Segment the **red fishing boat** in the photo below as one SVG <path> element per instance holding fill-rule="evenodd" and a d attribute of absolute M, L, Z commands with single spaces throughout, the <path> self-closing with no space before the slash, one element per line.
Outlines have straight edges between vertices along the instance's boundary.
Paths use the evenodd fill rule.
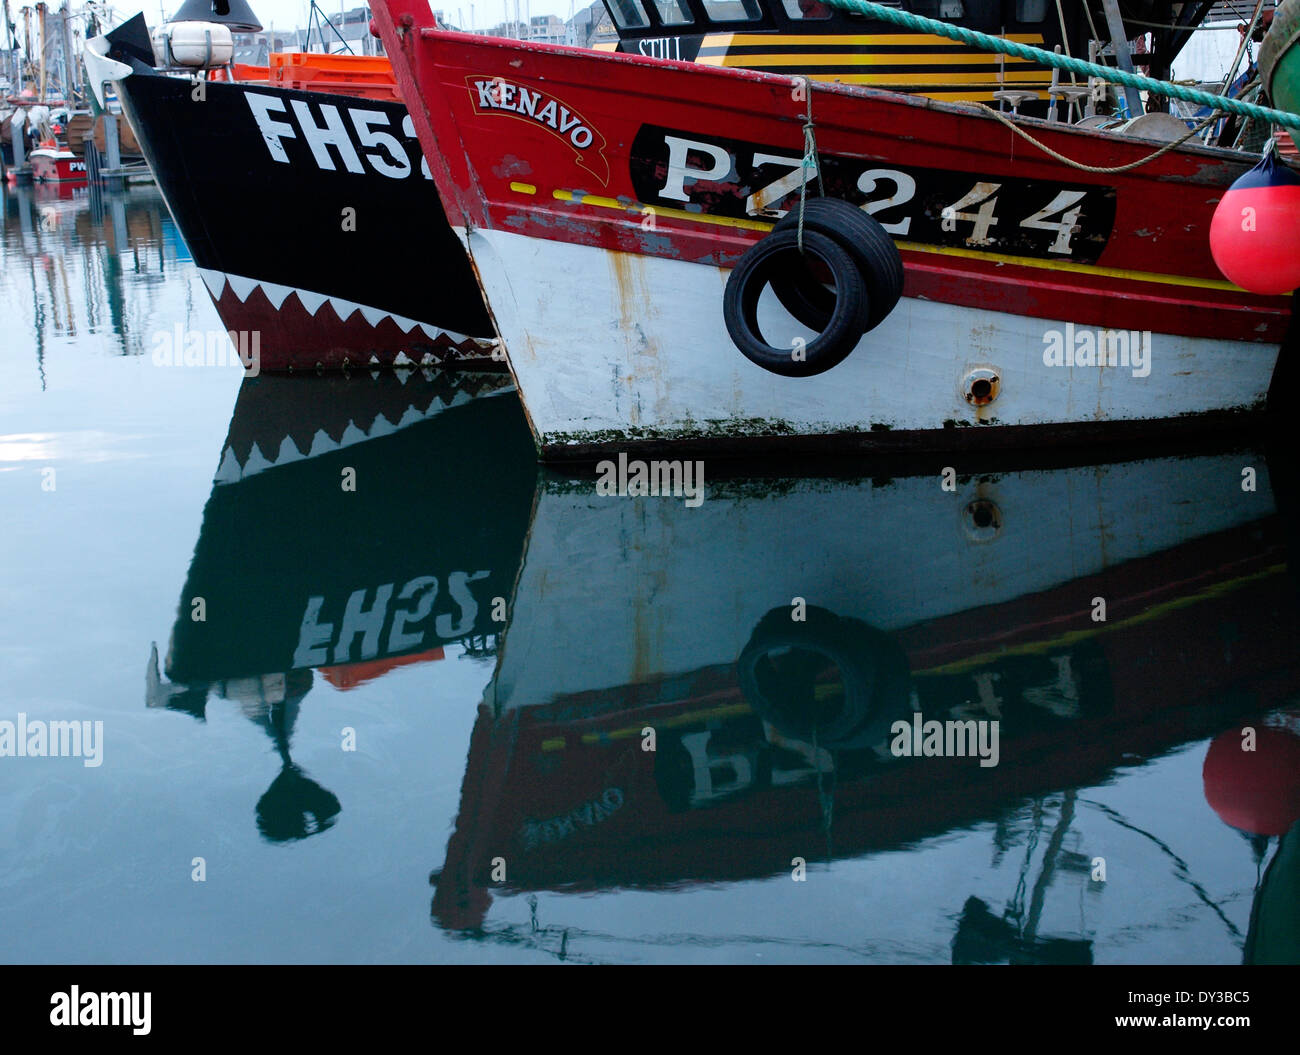
<path fill-rule="evenodd" d="M 86 161 L 52 141 L 42 142 L 40 147 L 30 152 L 29 159 L 31 165 L 33 178 L 36 182 L 57 183 L 85 183 L 87 179 Z"/>
<path fill-rule="evenodd" d="M 851 85 L 810 83 L 800 78 L 439 31 L 423 0 L 384 0 L 374 13 L 449 217 L 475 265 L 544 456 L 584 455 L 612 445 L 1009 445 L 1236 420 L 1263 406 L 1289 315 L 1286 299 L 1248 294 L 1223 279 L 1209 254 L 1208 231 L 1216 203 L 1254 159 L 1237 152 L 1188 144 L 1160 153 L 1151 141 L 1024 118 L 1015 121 L 1042 146 L 1026 141 L 989 111 Z M 802 231 L 795 229 L 801 198 L 813 200 Z M 820 263 L 809 270 L 800 248 Z"/>

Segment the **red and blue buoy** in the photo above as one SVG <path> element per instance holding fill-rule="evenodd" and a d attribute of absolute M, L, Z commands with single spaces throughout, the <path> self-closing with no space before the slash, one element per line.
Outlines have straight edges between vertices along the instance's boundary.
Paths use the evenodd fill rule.
<path fill-rule="evenodd" d="M 1213 259 L 1224 276 L 1241 288 L 1259 294 L 1286 294 L 1300 287 L 1300 179 L 1269 149 L 1259 164 L 1234 182 L 1219 203 L 1212 219 L 1209 237 Z"/>

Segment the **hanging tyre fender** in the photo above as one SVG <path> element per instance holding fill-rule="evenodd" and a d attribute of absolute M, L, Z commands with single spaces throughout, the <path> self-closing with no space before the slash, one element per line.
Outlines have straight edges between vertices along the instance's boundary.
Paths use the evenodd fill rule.
<path fill-rule="evenodd" d="M 880 223 L 857 207 L 842 199 L 817 197 L 806 200 L 804 207 L 804 233 L 811 231 L 831 237 L 854 258 L 863 276 L 870 302 L 870 313 L 864 333 L 874 328 L 892 312 L 902 294 L 904 273 L 901 256 L 892 239 Z M 826 325 L 834 306 L 835 294 L 805 270 L 778 277 L 773 283 L 773 292 L 789 313 L 805 326 L 819 331 Z M 774 227 L 773 231 L 798 230 L 799 209 L 796 204 Z"/>
<path fill-rule="evenodd" d="M 858 620 L 840 617 L 825 609 L 809 606 L 803 623 L 792 620 L 789 605 L 770 610 L 756 626 L 736 665 L 741 692 L 756 714 L 785 736 L 832 750 L 864 749 L 888 742 L 892 723 L 911 716 L 910 670 L 905 654 L 889 636 Z M 815 698 L 815 677 L 831 665 L 837 668 L 843 685 L 842 702 L 828 709 Z M 774 662 L 774 653 L 786 653 Z"/>
<path fill-rule="evenodd" d="M 805 229 L 801 254 L 797 232 L 793 230 L 771 232 L 748 250 L 733 269 L 726 284 L 723 301 L 724 322 L 735 345 L 752 362 L 776 374 L 789 377 L 809 377 L 825 372 L 844 360 L 861 339 L 871 310 L 863 277 L 851 255 L 830 236 Z M 764 289 L 782 276 L 805 276 L 800 282 L 817 282 L 808 269 L 808 257 L 818 262 L 828 270 L 835 284 L 834 291 L 822 289 L 833 304 L 816 337 L 801 348 L 801 357 L 796 357 L 794 348 L 769 346 L 758 327 L 757 316 L 759 300 Z"/>

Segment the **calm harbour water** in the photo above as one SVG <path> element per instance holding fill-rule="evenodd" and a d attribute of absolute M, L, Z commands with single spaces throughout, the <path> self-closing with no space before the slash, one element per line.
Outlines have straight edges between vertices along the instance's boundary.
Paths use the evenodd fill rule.
<path fill-rule="evenodd" d="M 1240 963 L 1244 957 L 1298 960 L 1300 720 L 1296 593 L 1274 479 L 1263 453 L 1242 449 L 984 473 L 964 469 L 948 492 L 936 472 L 763 478 L 708 465 L 706 501 L 597 496 L 593 478 L 538 471 L 518 403 L 502 375 L 244 379 L 235 367 L 155 366 L 159 334 L 221 327 L 206 290 L 153 187 L 93 199 L 29 187 L 0 196 L 0 723 L 102 722 L 101 760 L 0 756 L 0 960 L 7 962 L 264 962 L 655 961 Z M 896 757 L 891 723 L 929 719 L 999 722 L 997 765 L 968 758 Z"/>

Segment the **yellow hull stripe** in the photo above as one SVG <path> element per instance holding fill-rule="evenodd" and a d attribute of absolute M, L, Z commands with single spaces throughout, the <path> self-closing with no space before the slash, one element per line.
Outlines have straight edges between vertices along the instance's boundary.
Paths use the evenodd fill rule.
<path fill-rule="evenodd" d="M 1189 276 L 1176 276 L 1125 269 L 1110 268 L 1064 260 L 1048 260 L 1007 255 L 957 247 L 938 246 L 897 240 L 896 244 L 900 250 L 970 259 L 990 260 L 1003 264 L 1129 280 L 1151 282 L 1232 292 L 1246 292 L 1233 284 L 1224 280 L 1203 279 Z"/>
<path fill-rule="evenodd" d="M 655 728 L 669 728 L 714 719 L 752 714 L 752 709 L 748 703 L 730 703 L 685 713 L 670 718 L 657 720 Z M 633 726 L 617 729 L 604 733 L 583 733 L 580 738 L 582 744 L 591 744 L 639 737 L 643 735 L 644 723 L 639 723 Z M 548 752 L 565 749 L 567 745 L 566 738 L 558 737 L 541 741 L 541 751 Z"/>
<path fill-rule="evenodd" d="M 616 199 L 588 194 L 578 194 L 565 190 L 555 190 L 552 195 L 555 199 L 642 215 L 661 216 L 742 230 L 769 231 L 774 225 L 772 221 L 760 221 L 690 212 L 673 208 L 658 206 L 629 205 Z"/>
<path fill-rule="evenodd" d="M 1226 281 L 1143 272 L 1134 270 L 1103 267 L 1063 260 L 1046 260 L 954 247 L 939 246 L 896 240 L 895 244 L 902 251 L 977 260 L 1058 272 L 1063 272 L 1187 287 L 1243 292 L 1240 288 Z M 763 221 L 705 214 L 661 206 L 630 205 L 617 199 L 556 189 L 551 195 L 557 200 L 571 202 L 643 216 L 649 214 L 697 223 L 740 230 L 771 231 L 774 221 Z"/>
<path fill-rule="evenodd" d="M 983 54 L 960 55 L 948 54 L 933 54 L 900 56 L 878 53 L 848 53 L 791 54 L 787 53 L 752 54 L 726 54 L 721 64 L 731 68 L 745 67 L 762 68 L 773 67 L 839 65 L 903 65 L 919 67 L 961 65 L 984 65 L 990 67 L 990 73 L 995 72 L 1002 67 L 995 55 Z M 1050 77 L 1050 70 L 1037 70 L 1027 60 L 1010 60 L 1006 66 L 1015 65 L 1020 73 L 1041 72 Z"/>
<path fill-rule="evenodd" d="M 1285 564 L 1277 564 L 1258 572 L 1211 586 L 1195 594 L 1154 605 L 1135 615 L 1113 623 L 1102 624 L 1095 628 L 1069 631 L 1051 639 L 998 649 L 940 666 L 914 671 L 914 676 L 940 676 L 970 672 L 1007 657 L 1040 654 L 1121 629 L 1127 629 L 1162 617 L 1167 614 L 1227 594 L 1285 571 Z"/>
<path fill-rule="evenodd" d="M 725 51 L 729 49 L 735 37 L 735 34 L 713 34 L 705 37 L 701 43 L 700 52 L 696 59 L 696 63 L 703 65 L 721 66 L 725 55 Z M 702 53 L 707 49 L 721 49 L 720 53 L 706 56 Z"/>
<path fill-rule="evenodd" d="M 995 101 L 994 90 L 982 91 L 966 89 L 957 94 L 950 91 L 916 91 L 909 93 L 919 97 L 932 99 L 936 101 L 949 102 Z M 1009 83 L 1005 86 L 1010 89 L 1027 87 L 1019 83 Z M 1030 91 L 1035 86 L 1029 85 Z"/>
<path fill-rule="evenodd" d="M 974 84 L 996 89 L 1002 79 L 996 69 L 991 69 L 986 72 L 945 73 L 938 70 L 923 72 L 909 73 L 858 73 L 838 72 L 813 79 L 831 79 L 845 83 L 873 85 L 877 84 L 900 85 L 924 85 L 938 88 L 947 85 L 963 85 Z M 1014 78 L 1014 84 L 1034 83 L 1047 87 L 1050 83 L 1050 74 L 1044 74 L 1039 78 L 1022 74 Z"/>
<path fill-rule="evenodd" d="M 723 44 L 731 46 L 752 46 L 782 44 L 793 46 L 823 45 L 829 47 L 835 46 L 880 47 L 892 45 L 961 47 L 965 46 L 936 35 L 924 34 L 894 34 L 852 35 L 831 34 L 811 35 L 790 35 L 770 33 L 756 34 L 731 33 L 727 34 L 712 34 L 704 37 L 701 48 L 710 48 Z M 1044 43 L 1042 34 L 1007 34 L 1003 39 L 1040 47 Z"/>

